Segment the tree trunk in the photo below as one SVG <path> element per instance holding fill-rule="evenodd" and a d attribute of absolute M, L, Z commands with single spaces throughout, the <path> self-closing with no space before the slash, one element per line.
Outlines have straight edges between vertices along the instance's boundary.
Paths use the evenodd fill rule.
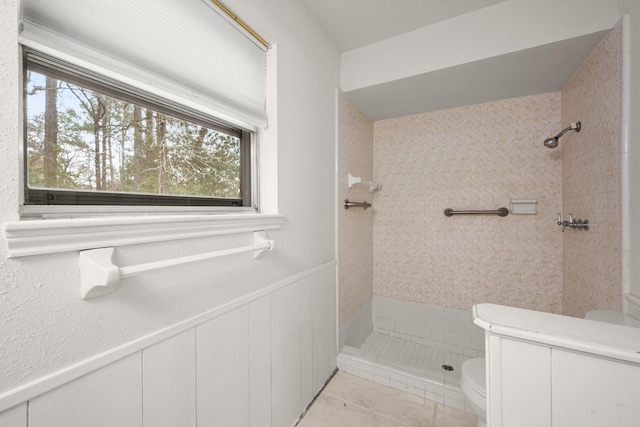
<path fill-rule="evenodd" d="M 140 185 L 142 181 L 142 166 L 143 144 L 142 117 L 142 112 L 140 107 L 134 105 L 133 117 L 134 125 L 134 146 L 133 169 L 133 185 L 134 191 L 139 191 Z"/>
<path fill-rule="evenodd" d="M 57 96 L 57 80 L 46 76 L 45 119 L 43 158 L 44 183 L 47 188 L 57 188 L 57 170 L 58 168 L 57 159 L 58 143 L 57 145 L 58 131 Z"/>
<path fill-rule="evenodd" d="M 100 119 L 98 119 L 94 116 L 93 128 L 94 132 L 94 147 L 95 151 L 94 162 L 95 172 L 96 190 L 102 190 L 102 179 L 101 166 L 100 143 Z"/>
<path fill-rule="evenodd" d="M 158 194 L 169 194 L 170 192 L 169 166 L 168 161 L 168 157 L 166 141 L 166 119 L 164 115 L 157 113 L 156 139 L 160 149 L 160 164 L 158 169 L 159 173 L 158 180 Z"/>
<path fill-rule="evenodd" d="M 101 169 L 102 173 L 101 178 L 101 189 L 106 191 L 107 187 L 107 149 L 108 129 L 110 117 L 109 110 L 103 97 L 98 95 L 98 104 L 100 109 L 103 109 L 104 113 L 102 116 L 100 128 L 102 132 L 101 163 Z"/>
<path fill-rule="evenodd" d="M 155 136 L 155 131 L 153 123 L 154 119 L 154 112 L 149 107 L 145 111 L 145 120 L 143 152 L 143 186 L 142 191 L 152 193 L 157 192 L 158 186 L 157 180 L 153 173 L 155 168 L 157 167 L 158 161 L 156 157 L 156 153 L 154 140 Z"/>

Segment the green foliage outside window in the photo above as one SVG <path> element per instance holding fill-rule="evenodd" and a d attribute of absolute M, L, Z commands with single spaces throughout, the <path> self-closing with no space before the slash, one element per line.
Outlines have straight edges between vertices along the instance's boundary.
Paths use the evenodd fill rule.
<path fill-rule="evenodd" d="M 241 198 L 241 160 L 240 137 L 165 114 L 154 109 L 120 100 L 34 71 L 28 71 L 26 86 L 26 166 L 27 184 L 29 188 L 143 194 L 188 196 L 237 199 Z"/>

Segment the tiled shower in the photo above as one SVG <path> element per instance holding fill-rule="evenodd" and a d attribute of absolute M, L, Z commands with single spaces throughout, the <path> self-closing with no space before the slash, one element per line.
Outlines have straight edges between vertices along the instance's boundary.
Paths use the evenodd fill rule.
<path fill-rule="evenodd" d="M 370 122 L 344 94 L 340 94 L 338 198 L 372 202 L 370 210 L 339 211 L 339 318 L 342 349 L 337 362 L 341 369 L 456 407 L 463 405 L 458 383 L 461 360 L 483 354 L 483 339 L 471 321 L 470 309 L 475 303 L 487 302 L 535 310 L 579 316 L 592 309 L 621 310 L 621 95 L 622 29 L 619 23 L 559 91 Z M 511 199 L 536 199 L 536 215 L 444 217 L 444 209 L 495 209 L 508 206 Z M 564 232 L 556 224 L 559 212 L 563 217 L 588 218 L 592 226 L 588 232 L 569 229 Z M 545 149 L 542 142 L 576 120 L 582 122 L 582 131 L 565 134 L 556 150 Z M 383 189 L 372 194 L 365 188 L 346 188 L 347 173 L 374 179 Z M 454 371 L 441 370 L 442 365 L 450 365 Z"/>
<path fill-rule="evenodd" d="M 463 361 L 469 358 L 484 356 L 484 337 L 483 330 L 474 325 L 469 311 L 406 301 L 385 297 L 373 296 L 373 330 L 364 342 L 358 346 L 344 345 L 338 357 L 338 367 L 347 372 L 454 408 L 465 409 L 464 401 L 460 388 L 460 368 Z"/>

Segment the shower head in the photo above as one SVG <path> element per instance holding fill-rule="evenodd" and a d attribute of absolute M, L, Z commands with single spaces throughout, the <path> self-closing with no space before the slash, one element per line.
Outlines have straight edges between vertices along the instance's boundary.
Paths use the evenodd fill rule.
<path fill-rule="evenodd" d="M 555 137 L 549 138 L 544 141 L 544 145 L 548 148 L 552 149 L 557 147 L 559 141 L 557 136 Z"/>
<path fill-rule="evenodd" d="M 559 138 L 563 136 L 566 132 L 570 130 L 574 130 L 577 132 L 579 132 L 581 128 L 581 122 L 577 121 L 579 122 L 573 123 L 568 127 L 564 129 L 558 134 L 555 137 L 549 138 L 544 141 L 544 145 L 548 148 L 555 148 L 558 146 Z"/>

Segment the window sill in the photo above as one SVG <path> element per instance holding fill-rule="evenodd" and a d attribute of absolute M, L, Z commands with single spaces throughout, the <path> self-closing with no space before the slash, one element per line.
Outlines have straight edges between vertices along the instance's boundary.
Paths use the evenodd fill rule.
<path fill-rule="evenodd" d="M 280 229 L 284 220 L 284 214 L 261 214 L 251 213 L 245 214 L 138 216 L 91 218 L 31 220 L 8 222 L 3 225 L 3 231 L 6 239 L 9 258 L 117 246 L 211 236 Z"/>

